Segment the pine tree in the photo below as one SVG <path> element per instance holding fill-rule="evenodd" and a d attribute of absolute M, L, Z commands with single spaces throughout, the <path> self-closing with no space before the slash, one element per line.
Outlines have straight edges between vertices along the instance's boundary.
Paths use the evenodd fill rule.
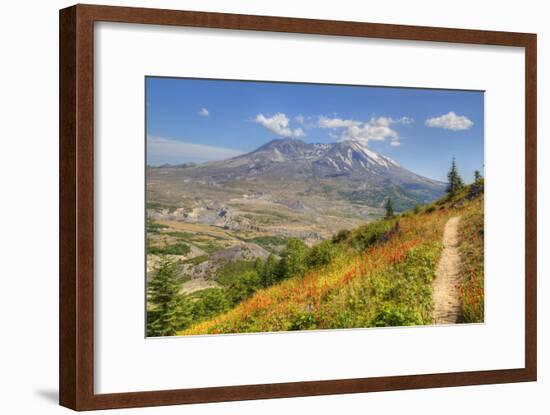
<path fill-rule="evenodd" d="M 183 296 L 179 294 L 180 284 L 177 273 L 177 263 L 166 259 L 162 259 L 155 276 L 149 281 L 147 289 L 148 293 L 147 332 L 147 336 L 171 336 L 186 327 L 191 318 L 192 308 L 192 304 Z"/>
<path fill-rule="evenodd" d="M 482 179 L 482 177 L 479 171 L 480 170 L 475 170 L 474 175 L 474 181 L 475 183 L 479 183 Z"/>
<path fill-rule="evenodd" d="M 451 167 L 447 176 L 448 178 L 448 182 L 447 193 L 452 196 L 464 186 L 463 180 L 459 175 L 456 166 L 455 158 L 453 156 Z"/>
<path fill-rule="evenodd" d="M 261 275 L 261 283 L 263 287 L 267 287 L 275 283 L 279 279 L 277 273 L 278 259 L 272 254 L 270 254 L 267 259 L 265 263 Z"/>
<path fill-rule="evenodd" d="M 387 201 L 385 206 L 386 210 L 386 218 L 392 218 L 394 215 L 394 213 L 392 201 L 390 196 Z"/>

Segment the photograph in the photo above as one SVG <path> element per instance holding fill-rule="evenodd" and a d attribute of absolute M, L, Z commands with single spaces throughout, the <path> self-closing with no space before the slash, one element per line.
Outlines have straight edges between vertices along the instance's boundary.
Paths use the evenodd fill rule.
<path fill-rule="evenodd" d="M 280 332 L 301 330 L 348 329 L 484 323 L 484 90 L 469 90 L 146 76 L 145 81 L 145 197 L 146 337 Z"/>

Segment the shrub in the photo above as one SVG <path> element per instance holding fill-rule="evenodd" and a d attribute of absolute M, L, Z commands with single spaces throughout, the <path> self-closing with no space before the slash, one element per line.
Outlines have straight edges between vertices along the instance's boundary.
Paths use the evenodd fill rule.
<path fill-rule="evenodd" d="M 351 240 L 351 245 L 356 248 L 361 250 L 365 250 L 377 242 L 381 240 L 384 235 L 392 230 L 393 225 L 393 221 L 384 220 L 380 220 L 382 221 L 377 221 L 360 228 L 353 236 Z"/>
<path fill-rule="evenodd" d="M 195 322 L 200 320 L 207 319 L 228 310 L 231 305 L 223 289 L 217 288 L 210 288 L 198 292 L 196 295 L 197 299 L 193 305 L 193 316 Z"/>
<path fill-rule="evenodd" d="M 350 237 L 351 233 L 351 231 L 346 229 L 342 229 L 344 230 L 341 230 L 333 236 L 331 240 L 333 242 L 331 243 L 337 244 L 345 241 Z"/>
<path fill-rule="evenodd" d="M 294 331 L 297 330 L 303 330 L 312 329 L 316 328 L 316 319 L 314 315 L 309 312 L 305 311 L 295 315 L 289 326 L 288 330 Z"/>
<path fill-rule="evenodd" d="M 227 296 L 232 305 L 235 305 L 252 296 L 261 286 L 261 281 L 257 271 L 250 270 L 234 277 L 231 283 L 227 288 Z"/>
<path fill-rule="evenodd" d="M 423 324 L 421 316 L 417 313 L 407 308 L 400 306 L 395 306 L 387 303 L 378 313 L 375 318 L 373 325 L 377 327 L 400 326 L 406 326 Z"/>
<path fill-rule="evenodd" d="M 306 258 L 306 263 L 308 268 L 311 268 L 323 266 L 329 264 L 336 255 L 336 248 L 331 242 L 327 240 L 320 243 L 312 247 L 308 254 Z"/>

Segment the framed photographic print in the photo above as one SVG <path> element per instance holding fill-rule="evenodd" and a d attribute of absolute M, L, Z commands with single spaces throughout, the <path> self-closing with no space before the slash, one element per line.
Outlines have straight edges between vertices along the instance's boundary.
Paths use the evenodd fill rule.
<path fill-rule="evenodd" d="M 60 404 L 78 410 L 85 410 L 485 384 L 536 380 L 536 35 L 528 34 L 134 8 L 78 5 L 60 11 Z"/>

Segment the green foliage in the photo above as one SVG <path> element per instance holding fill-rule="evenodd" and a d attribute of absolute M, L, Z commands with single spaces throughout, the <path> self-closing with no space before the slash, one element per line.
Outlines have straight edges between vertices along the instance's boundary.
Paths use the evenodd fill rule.
<path fill-rule="evenodd" d="M 337 247 L 328 240 L 327 240 L 313 246 L 310 250 L 306 257 L 305 261 L 308 268 L 314 268 L 324 266 L 330 263 L 333 259 L 337 253 Z"/>
<path fill-rule="evenodd" d="M 460 243 L 459 247 L 461 255 L 460 284 L 461 305 L 463 318 L 466 323 L 479 323 L 484 321 L 484 226 L 483 197 L 473 202 L 478 205 L 471 209 L 467 209 L 460 221 L 459 226 L 459 231 Z"/>
<path fill-rule="evenodd" d="M 416 214 L 420 213 L 420 206 L 417 204 L 415 204 L 414 208 L 413 212 L 414 210 L 414 214 Z"/>
<path fill-rule="evenodd" d="M 239 260 L 226 263 L 216 271 L 215 280 L 223 286 L 227 287 L 233 283 L 235 279 L 240 278 L 238 277 L 247 272 L 255 272 L 257 271 L 255 262 L 253 261 Z"/>
<path fill-rule="evenodd" d="M 222 267 L 217 278 L 223 287 L 205 308 L 194 317 L 199 323 L 189 327 L 183 334 L 264 332 L 269 331 L 420 325 L 433 323 L 432 283 L 436 273 L 436 266 L 443 248 L 441 241 L 445 225 L 450 217 L 461 215 L 461 261 L 464 267 L 460 289 L 463 300 L 463 311 L 466 321 L 483 321 L 483 226 L 482 193 L 473 192 L 473 183 L 429 206 L 419 207 L 397 218 L 380 220 L 349 231 L 338 232 L 330 241 L 324 241 L 310 248 L 298 240 L 289 240 L 279 259 L 273 254 L 264 261 L 242 261 Z M 223 312 L 228 303 L 231 311 Z"/>
<path fill-rule="evenodd" d="M 293 331 L 297 330 L 301 330 L 316 329 L 316 320 L 315 315 L 308 311 L 304 311 L 296 314 L 290 323 L 288 330 Z"/>
<path fill-rule="evenodd" d="M 261 282 L 259 274 L 255 271 L 246 271 L 233 279 L 232 283 L 227 287 L 227 295 L 232 305 L 235 305 L 248 298 L 254 294 L 261 286 Z"/>
<path fill-rule="evenodd" d="M 385 304 L 377 314 L 373 322 L 373 326 L 377 327 L 400 326 L 407 326 L 423 324 L 423 321 L 419 314 L 413 310 L 406 307 L 398 306 L 393 306 L 390 304 Z"/>
<path fill-rule="evenodd" d="M 279 263 L 278 272 L 279 279 L 284 279 L 293 276 L 301 276 L 306 270 L 306 265 L 305 261 L 307 254 L 308 256 L 309 249 L 305 243 L 301 240 L 296 238 L 289 239 L 285 248 L 281 254 L 281 259 Z"/>
<path fill-rule="evenodd" d="M 386 212 L 385 214 L 385 218 L 388 219 L 393 218 L 394 214 L 394 211 L 391 197 L 389 197 L 385 205 Z"/>
<path fill-rule="evenodd" d="M 182 262 L 184 264 L 188 264 L 197 265 L 206 261 L 207 259 L 208 261 L 208 255 L 200 255 L 186 260 Z"/>
<path fill-rule="evenodd" d="M 478 183 L 482 181 L 483 179 L 482 175 L 481 174 L 478 170 L 475 170 L 474 175 L 474 183 Z"/>
<path fill-rule="evenodd" d="M 353 247 L 360 250 L 365 250 L 383 238 L 387 233 L 391 231 L 394 225 L 392 221 L 384 220 L 380 220 L 361 227 L 353 233 L 350 242 Z"/>
<path fill-rule="evenodd" d="M 455 158 L 453 156 L 451 167 L 447 176 L 448 178 L 448 182 L 447 193 L 452 196 L 456 194 L 458 191 L 464 187 L 463 181 L 458 172 L 456 166 Z"/>
<path fill-rule="evenodd" d="M 279 252 L 280 248 L 284 247 L 287 242 L 287 238 L 284 237 L 268 235 L 269 236 L 260 236 L 248 239 L 247 241 L 255 243 L 259 245 L 265 249 L 271 252 Z"/>
<path fill-rule="evenodd" d="M 227 263 L 216 272 L 216 280 L 224 287 L 227 298 L 231 305 L 235 305 L 254 294 L 262 285 L 261 273 L 263 269 L 263 264 L 259 261 L 249 261 L 242 260 Z"/>
<path fill-rule="evenodd" d="M 160 230 L 168 228 L 168 226 L 154 222 L 149 218 L 147 218 L 146 225 L 146 229 L 147 233 L 159 233 Z"/>
<path fill-rule="evenodd" d="M 209 288 L 198 292 L 194 296 L 196 300 L 193 305 L 193 320 L 196 322 L 211 318 L 230 309 L 231 303 L 223 289 L 217 288 Z"/>
<path fill-rule="evenodd" d="M 347 229 L 342 229 L 344 230 L 341 230 L 333 236 L 331 240 L 333 244 L 338 244 L 347 240 L 348 240 L 351 235 L 351 231 Z"/>
<path fill-rule="evenodd" d="M 185 255 L 190 252 L 190 248 L 187 244 L 180 242 L 172 245 L 158 246 L 147 246 L 147 254 L 166 255 Z"/>
<path fill-rule="evenodd" d="M 271 254 L 268 257 L 261 271 L 260 277 L 261 284 L 264 288 L 268 287 L 272 285 L 281 279 L 278 273 L 278 262 L 279 262 L 275 256 Z"/>
<path fill-rule="evenodd" d="M 219 251 L 224 248 L 221 246 L 210 241 L 205 243 L 203 242 L 200 243 L 196 242 L 194 244 L 204 251 L 209 254 Z"/>
<path fill-rule="evenodd" d="M 155 275 L 148 283 L 147 291 L 149 305 L 147 315 L 147 336 L 170 336 L 187 327 L 192 322 L 192 305 L 187 298 L 179 294 L 180 285 L 181 285 L 177 272 L 178 264 L 172 260 L 162 259 Z"/>

